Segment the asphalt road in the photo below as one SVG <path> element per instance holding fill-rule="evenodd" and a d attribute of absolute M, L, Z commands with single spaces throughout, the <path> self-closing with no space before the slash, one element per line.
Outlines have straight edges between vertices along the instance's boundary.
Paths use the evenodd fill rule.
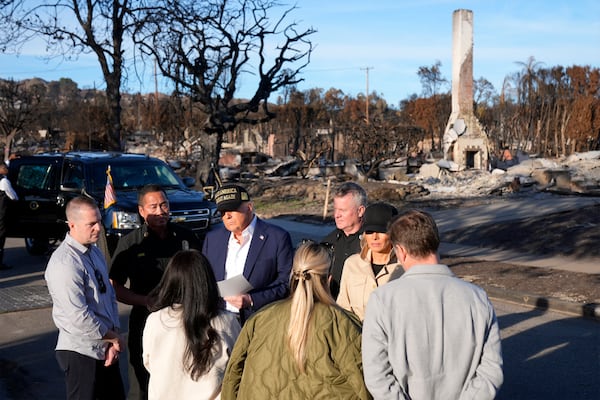
<path fill-rule="evenodd" d="M 505 382 L 497 398 L 509 400 L 528 399 L 563 400 L 567 399 L 596 400 L 600 398 L 600 381 L 598 374 L 600 363 L 600 324 L 594 321 L 569 317 L 557 313 L 536 311 L 517 305 L 494 301 L 501 329 L 503 344 Z M 1 333 L 0 338 L 0 399 L 11 400 L 64 399 L 63 380 L 54 358 L 53 348 L 56 338 L 56 331 L 51 319 L 51 310 L 47 308 L 20 312 L 0 314 Z"/>
<path fill-rule="evenodd" d="M 592 320 L 571 317 L 552 312 L 544 312 L 530 309 L 517 305 L 493 300 L 501 329 L 502 345 L 504 364 L 504 383 L 496 400 L 542 399 L 549 400 L 585 400 L 600 399 L 600 323 Z"/>
<path fill-rule="evenodd" d="M 505 382 L 498 397 L 500 399 L 600 399 L 600 324 L 595 321 L 572 317 L 549 311 L 543 312 L 494 299 L 502 331 L 505 368 Z M 10 400 L 23 399 L 64 399 L 63 379 L 54 358 L 54 347 L 57 334 L 51 319 L 51 308 L 40 303 L 41 308 L 22 311 L 0 313 L 0 399 Z M 27 255 L 22 245 L 22 240 L 9 239 L 7 243 L 7 261 L 16 267 L 11 271 L 0 271 L 0 303 L 3 293 L 43 286 L 43 273 L 46 261 L 44 257 L 34 257 Z M 291 231 L 293 244 L 297 244 L 303 238 L 320 239 L 333 227 L 314 224 L 292 224 L 284 220 L 274 221 Z M 127 307 L 122 307 L 122 326 L 126 327 Z M 125 377 L 125 366 L 121 365 Z"/>

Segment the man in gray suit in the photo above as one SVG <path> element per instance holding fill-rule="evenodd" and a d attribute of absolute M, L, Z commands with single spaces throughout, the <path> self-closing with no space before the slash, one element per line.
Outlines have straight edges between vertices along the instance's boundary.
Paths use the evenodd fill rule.
<path fill-rule="evenodd" d="M 376 289 L 369 298 L 363 327 L 362 348 L 365 382 L 374 399 L 434 399 L 438 398 L 455 399 L 494 399 L 503 381 L 501 345 L 499 329 L 494 309 L 484 290 L 455 276 L 448 267 L 439 263 L 438 250 L 440 241 L 437 226 L 430 214 L 413 210 L 399 215 L 387 229 L 398 260 L 405 270 L 403 276 Z"/>

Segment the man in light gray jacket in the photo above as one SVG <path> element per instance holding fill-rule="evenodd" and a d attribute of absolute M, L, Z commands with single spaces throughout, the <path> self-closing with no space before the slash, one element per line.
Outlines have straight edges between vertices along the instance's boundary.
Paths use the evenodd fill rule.
<path fill-rule="evenodd" d="M 420 211 L 413 210 L 402 214 L 392 221 L 388 230 L 398 261 L 406 271 L 402 277 L 375 290 L 368 301 L 363 328 L 362 344 L 363 364 L 366 385 L 375 399 L 474 399 L 481 400 L 494 399 L 503 381 L 501 345 L 500 333 L 494 309 L 484 290 L 455 276 L 448 267 L 439 263 L 438 249 L 440 241 L 437 227 L 431 215 Z"/>

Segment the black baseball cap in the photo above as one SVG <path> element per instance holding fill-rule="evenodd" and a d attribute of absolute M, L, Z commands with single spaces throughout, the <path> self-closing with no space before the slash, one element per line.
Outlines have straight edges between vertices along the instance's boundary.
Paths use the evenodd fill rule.
<path fill-rule="evenodd" d="M 363 232 L 373 232 L 386 233 L 388 224 L 394 216 L 398 215 L 397 209 L 392 205 L 385 203 L 374 203 L 367 207 L 364 215 L 363 224 Z"/>
<path fill-rule="evenodd" d="M 234 211 L 238 209 L 243 202 L 251 200 L 248 193 L 242 186 L 232 184 L 228 184 L 221 187 L 215 194 L 215 200 L 218 210 L 222 212 L 225 211 Z"/>

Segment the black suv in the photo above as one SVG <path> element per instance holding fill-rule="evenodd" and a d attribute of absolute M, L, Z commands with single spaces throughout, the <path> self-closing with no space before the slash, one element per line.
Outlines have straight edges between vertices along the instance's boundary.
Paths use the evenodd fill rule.
<path fill-rule="evenodd" d="M 97 201 L 102 214 L 106 242 L 102 237 L 99 244 L 107 254 L 112 254 L 119 237 L 140 226 L 141 222 L 137 205 L 137 190 L 147 184 L 158 184 L 166 191 L 170 204 L 171 220 L 192 229 L 201 239 L 211 225 L 220 223 L 220 217 L 213 202 L 207 201 L 203 193 L 190 189 L 194 184 L 193 178 L 180 179 L 168 165 L 159 159 L 138 154 L 107 152 L 71 152 L 67 153 L 47 153 L 17 158 L 10 161 L 8 176 L 20 199 L 9 204 L 9 237 L 24 237 L 28 252 L 32 254 L 42 254 L 47 251 L 50 242 L 63 239 L 66 232 L 65 205 L 72 198 L 81 194 L 89 195 Z M 110 166 L 117 202 L 105 209 L 103 205 L 107 180 L 107 171 Z"/>

